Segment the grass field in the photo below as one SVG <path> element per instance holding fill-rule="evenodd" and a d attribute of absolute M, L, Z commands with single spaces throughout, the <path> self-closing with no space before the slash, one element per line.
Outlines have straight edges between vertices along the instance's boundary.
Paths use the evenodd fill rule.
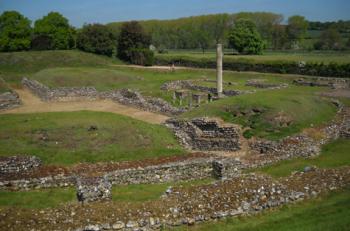
<path fill-rule="evenodd" d="M 350 63 L 350 52 L 326 52 L 328 51 L 316 52 L 318 51 L 310 52 L 266 52 L 262 55 L 232 55 L 230 50 L 226 50 L 224 57 L 224 60 L 248 60 L 256 62 L 282 61 L 292 61 L 297 62 L 301 61 L 317 63 L 323 62 L 324 63 Z M 175 57 L 173 58 L 185 57 L 195 59 L 210 59 L 214 60 L 216 56 L 215 51 L 208 51 L 203 54 L 202 52 L 198 51 L 179 50 L 175 50 L 165 54 L 158 54 L 155 56 L 162 57 Z"/>
<path fill-rule="evenodd" d="M 9 91 L 9 89 L 5 81 L 1 78 L 0 79 L 0 94 L 5 92 Z"/>
<path fill-rule="evenodd" d="M 190 227 L 182 227 L 169 230 L 183 231 L 187 230 L 216 231 L 229 231 L 233 230 L 238 231 L 272 231 L 321 231 L 344 231 L 349 230 L 350 222 L 350 190 L 349 188 L 344 191 L 332 193 L 326 196 L 308 201 L 286 206 L 271 212 L 267 211 L 262 214 L 253 217 L 231 218 L 216 222 L 207 223 Z"/>
<path fill-rule="evenodd" d="M 0 115 L 0 156 L 6 156 L 22 154 L 35 155 L 41 158 L 45 164 L 60 164 L 67 165 L 82 162 L 137 160 L 154 157 L 184 154 L 185 152 L 180 146 L 171 131 L 160 125 L 153 125 L 127 117 L 110 113 L 82 111 L 80 112 L 69 112 L 5 115 Z M 96 126 L 98 130 L 90 131 L 88 130 L 91 125 Z"/>
<path fill-rule="evenodd" d="M 344 166 L 350 166 L 350 140 L 346 139 L 339 139 L 323 146 L 322 151 L 320 156 L 313 158 L 308 159 L 302 158 L 298 158 L 290 160 L 283 161 L 271 166 L 265 167 L 259 170 L 259 172 L 266 173 L 275 177 L 281 177 L 289 175 L 292 171 L 299 171 L 303 170 L 307 166 L 316 166 L 320 168 L 334 168 Z"/>
<path fill-rule="evenodd" d="M 332 119 L 336 112 L 336 108 L 329 102 L 313 94 L 321 89 L 306 87 L 300 87 L 292 86 L 286 89 L 267 91 L 261 91 L 254 94 L 249 94 L 226 98 L 209 104 L 204 105 L 191 111 L 185 113 L 180 117 L 187 118 L 191 118 L 200 116 L 217 117 L 223 118 L 226 121 L 240 124 L 246 128 L 250 129 L 246 136 L 254 135 L 271 139 L 278 139 L 301 131 L 303 128 L 310 127 L 310 125 L 319 125 Z M 285 127 L 281 126 L 276 118 L 280 116 L 284 117 L 292 121 L 290 125 Z M 254 113 L 250 112 L 256 108 L 263 111 L 260 113 Z"/>

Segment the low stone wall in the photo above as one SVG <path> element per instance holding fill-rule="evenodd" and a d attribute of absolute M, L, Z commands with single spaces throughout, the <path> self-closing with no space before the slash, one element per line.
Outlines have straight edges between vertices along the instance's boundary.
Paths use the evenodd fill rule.
<path fill-rule="evenodd" d="M 0 110 L 5 110 L 20 106 L 21 105 L 21 101 L 17 93 L 12 91 L 11 92 L 7 92 L 0 94 Z"/>
<path fill-rule="evenodd" d="M 8 157 L 0 157 L 0 173 L 4 174 L 5 173 L 16 173 L 23 172 L 35 169 L 41 165 L 41 160 L 38 158 L 34 156 L 12 156 Z"/>
<path fill-rule="evenodd" d="M 174 107 L 167 102 L 159 98 L 147 97 L 143 97 L 139 92 L 128 89 L 123 89 L 111 91 L 102 92 L 98 92 L 94 87 L 64 87 L 53 89 L 51 89 L 46 86 L 35 80 L 30 80 L 23 77 L 22 84 L 29 89 L 36 95 L 44 101 L 66 101 L 79 100 L 83 99 L 86 100 L 109 99 L 127 105 L 129 105 L 140 108 L 144 110 L 163 113 L 165 114 L 176 115 L 180 114 L 186 110 L 182 108 Z"/>
<path fill-rule="evenodd" d="M 269 89 L 279 89 L 288 87 L 288 84 L 283 83 L 281 84 L 268 83 L 263 79 L 250 79 L 252 80 L 248 80 L 245 85 L 247 86 L 251 86 L 256 88 Z"/>
<path fill-rule="evenodd" d="M 236 151 L 240 149 L 240 128 L 232 125 L 229 126 L 224 124 L 220 124 L 220 122 L 216 120 L 205 118 L 197 118 L 190 121 L 178 119 L 170 119 L 166 121 L 166 125 L 173 130 L 180 141 L 183 145 L 189 149 L 193 150 L 210 151 Z"/>
<path fill-rule="evenodd" d="M 350 80 L 348 79 L 333 78 L 321 77 L 311 77 L 309 78 L 300 78 L 293 81 L 294 84 L 298 85 L 309 86 L 313 86 L 330 87 L 334 89 L 349 89 L 350 87 Z"/>
<path fill-rule="evenodd" d="M 188 161 L 175 162 L 166 164 L 144 167 L 146 168 L 134 168 L 112 171 L 103 177 L 114 185 L 143 184 L 148 184 L 183 181 L 208 178 L 216 176 L 213 171 L 213 158 L 199 158 Z M 80 180 L 80 178 L 72 175 L 70 176 L 57 175 L 48 177 L 30 179 L 16 180 L 9 180 L 0 182 L 0 189 L 26 190 L 32 188 L 40 188 L 63 187 L 76 185 L 78 182 L 78 189 L 80 184 L 85 191 L 89 188 L 84 188 L 83 185 L 89 180 L 87 179 Z M 237 160 L 230 158 L 220 158 L 219 160 L 226 168 L 224 176 L 234 176 L 239 174 L 241 170 L 247 167 Z"/>
<path fill-rule="evenodd" d="M 51 89 L 43 84 L 35 80 L 30 80 L 26 78 L 23 78 L 22 81 L 23 86 L 27 87 L 29 89 L 36 95 L 44 101 L 64 101 L 84 99 L 95 100 L 99 97 L 99 93 L 97 91 L 94 87 L 80 87 L 82 88 L 74 87 L 62 87 L 54 89 Z"/>
<path fill-rule="evenodd" d="M 187 80 L 176 80 L 178 81 L 173 81 L 165 83 L 161 86 L 161 90 L 167 90 L 167 91 L 171 90 L 175 90 L 186 89 L 204 92 L 212 94 L 216 94 L 217 92 L 217 88 L 211 87 L 202 86 L 194 84 L 193 81 Z M 246 93 L 252 93 L 248 91 L 228 90 L 223 90 L 223 94 L 227 96 L 234 96 Z"/>

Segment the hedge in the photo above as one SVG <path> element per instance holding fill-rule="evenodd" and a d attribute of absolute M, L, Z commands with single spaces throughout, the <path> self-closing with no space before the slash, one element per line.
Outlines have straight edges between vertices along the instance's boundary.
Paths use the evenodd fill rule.
<path fill-rule="evenodd" d="M 350 63 L 345 64 L 331 63 L 327 64 L 321 63 L 303 63 L 301 64 L 297 62 L 287 61 L 270 61 L 260 62 L 244 59 L 239 59 L 235 60 L 224 60 L 223 65 L 223 70 L 242 71 L 250 71 L 268 73 L 296 74 L 305 75 L 317 76 L 330 77 L 341 77 L 343 78 L 350 77 Z M 208 58 L 195 59 L 193 58 L 181 56 L 175 56 L 171 57 L 167 56 L 155 56 L 155 63 L 158 65 L 170 65 L 174 64 L 178 66 L 192 67 L 199 68 L 216 68 L 216 61 Z"/>

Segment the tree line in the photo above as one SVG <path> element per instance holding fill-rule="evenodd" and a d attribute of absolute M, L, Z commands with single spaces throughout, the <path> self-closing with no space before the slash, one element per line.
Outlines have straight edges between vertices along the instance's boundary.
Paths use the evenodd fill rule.
<path fill-rule="evenodd" d="M 309 22 L 302 16 L 297 15 L 289 17 L 287 24 L 283 24 L 283 15 L 265 12 L 207 15 L 169 20 L 154 20 L 111 23 L 106 25 L 98 24 L 86 24 L 81 28 L 75 28 L 70 25 L 68 19 L 57 12 L 52 12 L 34 22 L 33 27 L 30 20 L 16 11 L 5 11 L 0 16 L 0 51 L 36 50 L 77 49 L 102 55 L 115 56 L 127 61 L 139 64 L 151 64 L 153 57 L 153 51 L 164 52 L 168 49 L 201 49 L 204 53 L 205 49 L 214 48 L 217 43 L 221 43 L 243 54 L 260 54 L 265 48 L 276 49 L 297 49 L 306 37 L 308 29 L 322 28 L 324 30 L 313 45 L 315 49 L 343 49 L 350 44 L 350 39 L 345 43 L 341 33 L 349 32 L 349 23 L 344 21 L 329 23 Z"/>

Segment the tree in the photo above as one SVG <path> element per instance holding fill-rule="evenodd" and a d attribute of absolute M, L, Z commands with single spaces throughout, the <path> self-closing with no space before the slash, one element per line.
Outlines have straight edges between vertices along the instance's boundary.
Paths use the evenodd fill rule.
<path fill-rule="evenodd" d="M 50 39 L 50 49 L 69 49 L 75 46 L 74 36 L 75 32 L 73 28 L 69 24 L 68 20 L 59 13 L 55 12 L 51 12 L 46 16 L 41 19 L 37 20 L 34 27 L 34 33 L 35 37 L 38 36 L 45 36 Z"/>
<path fill-rule="evenodd" d="M 320 49 L 329 50 L 338 50 L 342 48 L 342 38 L 340 34 L 337 30 L 333 28 L 330 28 L 326 30 L 320 35 L 319 41 L 315 43 L 314 48 L 320 50 Z"/>
<path fill-rule="evenodd" d="M 285 49 L 288 42 L 288 36 L 286 31 L 286 27 L 283 25 L 276 25 L 272 27 L 272 33 L 271 44 L 273 49 Z"/>
<path fill-rule="evenodd" d="M 103 55 L 112 56 L 115 48 L 115 42 L 113 34 L 107 26 L 100 24 L 89 24 L 83 26 L 82 30 L 78 32 L 77 39 L 77 47 L 82 50 L 85 51 Z"/>
<path fill-rule="evenodd" d="M 295 15 L 288 18 L 288 22 L 287 31 L 289 39 L 292 43 L 297 44 L 306 36 L 306 34 L 308 27 L 308 23 L 304 17 L 303 16 Z"/>
<path fill-rule="evenodd" d="M 140 24 L 136 21 L 130 21 L 132 22 L 127 22 L 122 25 L 118 41 L 117 55 L 120 59 L 131 63 L 143 65 L 151 65 L 153 61 L 153 52 L 148 49 L 151 43 L 151 37 L 145 32 Z"/>
<path fill-rule="evenodd" d="M 234 27 L 229 34 L 229 45 L 240 53 L 251 54 L 261 54 L 263 49 L 264 49 L 265 44 L 257 30 L 257 29 L 255 25 L 251 20 L 245 19 L 241 19 L 237 20 Z"/>
<path fill-rule="evenodd" d="M 30 20 L 26 18 L 18 12 L 14 11 L 5 11 L 0 17 L 0 51 L 13 51 L 26 50 L 30 48 L 30 39 L 31 33 Z"/>
<path fill-rule="evenodd" d="M 210 45 L 210 39 L 209 34 L 205 31 L 199 29 L 194 32 L 196 34 L 194 35 L 198 44 L 198 47 L 202 50 L 203 54 L 207 48 L 208 49 Z"/>

